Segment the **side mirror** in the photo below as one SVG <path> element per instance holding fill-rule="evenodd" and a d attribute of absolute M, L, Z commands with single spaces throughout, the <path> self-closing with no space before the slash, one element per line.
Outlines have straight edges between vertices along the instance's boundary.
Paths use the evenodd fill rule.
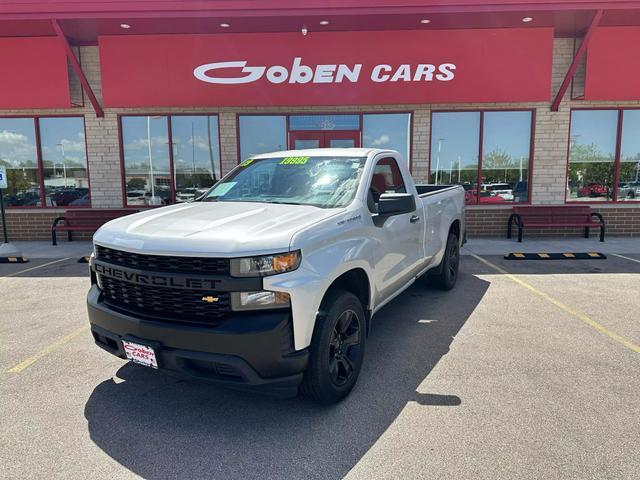
<path fill-rule="evenodd" d="M 415 203 L 415 199 L 413 195 L 409 193 L 385 193 L 380 196 L 378 203 L 378 214 L 387 216 L 398 215 L 415 211 L 416 207 Z"/>

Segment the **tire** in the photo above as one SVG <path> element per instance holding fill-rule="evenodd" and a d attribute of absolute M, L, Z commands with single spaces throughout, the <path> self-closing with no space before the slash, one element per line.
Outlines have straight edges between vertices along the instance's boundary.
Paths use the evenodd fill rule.
<path fill-rule="evenodd" d="M 458 238 L 455 234 L 450 232 L 448 236 L 445 252 L 441 265 L 432 273 L 428 273 L 427 277 L 431 285 L 442 290 L 450 290 L 456 285 L 459 269 L 459 263 L 460 259 L 459 244 Z"/>
<path fill-rule="evenodd" d="M 364 356 L 365 344 L 365 314 L 359 299 L 352 293 L 342 290 L 333 290 L 328 292 L 322 304 L 315 326 L 310 349 L 309 363 L 299 390 L 301 395 L 323 404 L 337 403 L 347 396 L 353 388 L 360 372 Z"/>

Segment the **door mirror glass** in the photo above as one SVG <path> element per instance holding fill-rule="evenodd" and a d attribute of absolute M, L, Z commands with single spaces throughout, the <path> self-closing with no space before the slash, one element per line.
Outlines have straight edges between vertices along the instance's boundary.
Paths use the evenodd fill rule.
<path fill-rule="evenodd" d="M 414 195 L 407 193 L 385 193 L 380 196 L 378 203 L 378 215 L 398 215 L 412 212 L 416 210 Z"/>

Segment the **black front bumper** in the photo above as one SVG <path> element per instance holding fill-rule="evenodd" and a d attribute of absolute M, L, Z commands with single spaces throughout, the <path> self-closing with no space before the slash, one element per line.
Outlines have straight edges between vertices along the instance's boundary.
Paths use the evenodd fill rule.
<path fill-rule="evenodd" d="M 141 319 L 113 309 L 102 302 L 101 293 L 97 286 L 93 284 L 87 298 L 88 310 L 92 333 L 97 345 L 120 358 L 126 358 L 122 343 L 122 338 L 155 347 L 159 368 L 174 371 L 184 376 L 224 384 L 233 388 L 252 389 L 282 396 L 295 395 L 308 361 L 308 350 L 294 351 L 291 314 L 288 310 L 254 313 L 233 314 L 219 327 L 201 327 Z"/>

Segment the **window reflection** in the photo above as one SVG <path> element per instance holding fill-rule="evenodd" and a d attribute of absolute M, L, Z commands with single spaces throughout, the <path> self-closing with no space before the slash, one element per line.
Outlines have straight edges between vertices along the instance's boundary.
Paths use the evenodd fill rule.
<path fill-rule="evenodd" d="M 90 206 L 89 183 L 83 118 L 77 117 L 46 117 L 39 120 L 45 194 L 45 201 L 47 206 Z"/>
<path fill-rule="evenodd" d="M 485 112 L 483 123 L 483 149 L 480 203 L 528 202 L 529 166 L 532 112 L 528 111 L 506 111 L 504 112 Z M 490 192 L 489 195 L 483 192 Z"/>
<path fill-rule="evenodd" d="M 258 154 L 285 150 L 287 145 L 287 135 L 286 116 L 256 115 L 240 115 L 239 120 L 240 158 L 245 159 Z"/>
<path fill-rule="evenodd" d="M 465 188 L 467 203 L 477 203 L 478 193 L 478 168 L 480 117 L 480 112 L 434 112 L 432 116 L 431 148 L 430 181 L 435 184 L 459 184 Z"/>
<path fill-rule="evenodd" d="M 606 201 L 612 199 L 613 187 L 615 172 L 615 158 L 618 110 L 573 110 L 571 116 L 570 147 L 567 181 L 567 200 L 576 201 Z"/>
<path fill-rule="evenodd" d="M 218 120 L 216 116 L 171 116 L 171 124 L 176 202 L 191 201 L 205 193 L 220 177 L 219 141 L 218 136 Z"/>
<path fill-rule="evenodd" d="M 128 206 L 163 205 L 170 203 L 171 192 L 170 185 L 169 151 L 168 138 L 167 116 L 127 116 L 121 118 L 125 174 L 126 198 Z"/>
<path fill-rule="evenodd" d="M 617 195 L 617 199 L 621 201 L 636 201 L 640 200 L 640 110 L 624 110 L 623 115 L 620 166 Z"/>
<path fill-rule="evenodd" d="M 6 166 L 8 188 L 2 191 L 6 206 L 33 207 L 40 206 L 39 179 L 35 137 L 35 129 L 34 118 L 0 118 L 0 165 Z"/>
<path fill-rule="evenodd" d="M 398 151 L 408 163 L 409 161 L 409 147 L 411 116 L 409 113 L 399 113 L 397 114 L 367 114 L 363 115 L 363 147 L 391 149 Z"/>

